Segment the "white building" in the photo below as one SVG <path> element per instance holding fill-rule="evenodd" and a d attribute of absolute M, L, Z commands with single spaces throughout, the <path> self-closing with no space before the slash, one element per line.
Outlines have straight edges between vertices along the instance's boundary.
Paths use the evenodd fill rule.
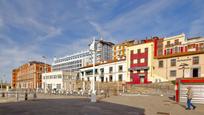
<path fill-rule="evenodd" d="M 86 50 L 86 51 L 77 52 L 77 53 L 63 57 L 59 58 L 54 58 L 54 61 L 52 65 L 52 71 L 68 71 L 77 72 L 80 70 L 78 69 L 89 64 L 90 62 L 91 55 L 89 51 L 90 50 Z"/>
<path fill-rule="evenodd" d="M 45 91 L 46 93 L 46 91 L 55 89 L 60 90 L 68 90 L 70 91 L 74 89 L 76 74 L 72 72 L 73 73 L 69 72 L 59 71 L 53 71 L 55 72 L 43 73 L 42 76 L 42 89 L 46 90 Z"/>
<path fill-rule="evenodd" d="M 126 74 L 127 68 L 126 60 L 120 60 L 118 61 L 110 61 L 102 63 L 100 63 L 96 64 L 95 69 L 95 81 L 104 82 L 118 82 L 116 81 L 124 82 L 128 82 L 129 80 L 129 79 Z M 80 78 L 81 80 L 90 81 L 93 79 L 93 69 L 92 65 L 90 66 L 84 67 L 80 69 Z"/>
<path fill-rule="evenodd" d="M 112 48 L 114 44 L 111 42 L 106 41 L 101 39 L 102 40 L 95 40 L 96 44 L 95 42 L 96 46 L 96 63 L 107 61 L 112 59 Z M 92 58 L 91 59 L 92 61 Z M 91 63 L 92 65 L 92 62 Z"/>

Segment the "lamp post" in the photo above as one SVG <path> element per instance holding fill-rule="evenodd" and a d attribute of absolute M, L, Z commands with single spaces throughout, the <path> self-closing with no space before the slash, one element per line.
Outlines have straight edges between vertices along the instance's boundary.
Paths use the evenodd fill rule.
<path fill-rule="evenodd" d="M 93 59 L 93 77 L 91 85 L 92 92 L 91 93 L 91 102 L 96 102 L 96 97 L 95 84 L 95 55 L 96 49 L 95 38 L 94 36 L 92 44 L 90 46 L 90 51 L 92 52 L 93 56 L 92 55 Z"/>
<path fill-rule="evenodd" d="M 182 68 L 179 68 L 183 70 L 183 76 L 182 77 L 184 78 L 185 69 L 189 69 L 187 68 L 188 64 L 184 63 L 180 64 L 182 65 L 178 65 Z"/>

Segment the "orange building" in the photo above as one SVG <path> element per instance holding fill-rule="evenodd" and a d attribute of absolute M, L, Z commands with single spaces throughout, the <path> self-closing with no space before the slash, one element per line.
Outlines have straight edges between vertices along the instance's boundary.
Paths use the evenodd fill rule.
<path fill-rule="evenodd" d="M 13 69 L 12 72 L 12 88 L 16 88 L 17 75 L 17 74 L 19 71 L 19 69 Z"/>
<path fill-rule="evenodd" d="M 13 69 L 12 74 L 12 87 L 14 88 L 31 89 L 41 88 L 42 84 L 42 73 L 46 72 L 50 72 L 51 70 L 51 66 L 47 64 L 40 62 L 35 61 L 31 61 L 31 62 L 26 63 L 15 69 Z"/>

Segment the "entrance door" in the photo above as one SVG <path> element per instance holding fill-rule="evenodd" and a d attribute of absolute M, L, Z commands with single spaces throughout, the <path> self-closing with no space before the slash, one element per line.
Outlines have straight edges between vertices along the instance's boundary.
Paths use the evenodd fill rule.
<path fill-rule="evenodd" d="M 144 76 L 140 76 L 140 83 L 144 83 Z"/>
<path fill-rule="evenodd" d="M 199 68 L 194 68 L 192 69 L 193 77 L 198 77 L 199 75 Z"/>

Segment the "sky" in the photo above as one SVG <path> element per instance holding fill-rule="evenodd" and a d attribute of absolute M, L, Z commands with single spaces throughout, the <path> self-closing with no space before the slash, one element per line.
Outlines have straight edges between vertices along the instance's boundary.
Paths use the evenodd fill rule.
<path fill-rule="evenodd" d="M 184 33 L 189 37 L 204 36 L 204 0 L 0 0 L 0 77 L 7 81 L 10 81 L 12 76 L 12 69 L 19 67 L 22 64 L 32 60 L 41 61 L 45 61 L 41 56 L 47 56 L 47 62 L 51 64 L 54 57 L 59 57 L 68 55 L 79 51 L 88 49 L 88 45 L 91 41 L 93 37 L 99 38 L 116 43 L 119 43 L 126 40 L 151 38 L 149 37 L 153 36 L 166 37 Z"/>

